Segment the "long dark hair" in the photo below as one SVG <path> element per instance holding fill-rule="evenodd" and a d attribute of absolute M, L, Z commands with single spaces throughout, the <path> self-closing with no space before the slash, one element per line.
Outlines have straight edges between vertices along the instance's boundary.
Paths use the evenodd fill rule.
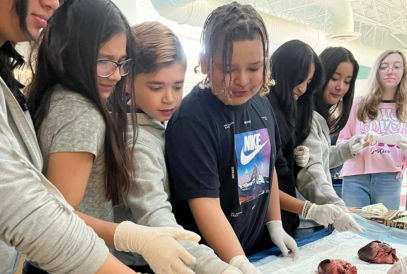
<path fill-rule="evenodd" d="M 324 74 L 322 65 L 318 56 L 308 44 L 298 40 L 291 40 L 280 46 L 272 55 L 270 59 L 271 78 L 275 81 L 275 85 L 270 87 L 270 92 L 267 96 L 273 106 L 277 106 L 284 113 L 285 119 L 291 131 L 295 145 L 302 143 L 308 136 L 310 132 L 312 119 L 313 107 L 313 93 L 323 85 L 324 81 Z M 306 80 L 312 63 L 315 67 L 315 71 L 311 81 L 307 86 L 307 90 L 296 102 L 293 97 L 293 89 Z"/>
<path fill-rule="evenodd" d="M 204 51 L 201 57 L 206 59 L 207 66 L 207 70 L 213 72 L 213 60 L 216 48 L 219 42 L 224 40 L 223 45 L 223 61 L 222 59 L 223 70 L 222 89 L 226 92 L 230 87 L 225 87 L 225 77 L 228 73 L 227 70 L 231 63 L 231 59 L 233 54 L 233 42 L 247 40 L 253 40 L 260 38 L 262 43 L 264 60 L 263 73 L 263 83 L 260 92 L 260 96 L 268 92 L 269 78 L 269 72 L 267 59 L 269 50 L 269 43 L 267 31 L 263 20 L 258 12 L 251 5 L 243 5 L 236 2 L 233 2 L 217 8 L 209 15 L 204 24 L 201 36 L 201 42 L 204 46 Z"/>
<path fill-rule="evenodd" d="M 348 49 L 341 47 L 329 47 L 322 52 L 319 56 L 324 67 L 326 77 L 324 85 L 314 94 L 314 103 L 315 109 L 320 115 L 324 117 L 329 127 L 330 135 L 337 135 L 345 126 L 348 120 L 354 97 L 355 83 L 359 69 L 359 65 L 353 55 Z M 340 102 L 335 106 L 327 105 L 324 99 L 324 95 L 325 89 L 340 63 L 349 61 L 353 66 L 353 72 L 348 91 Z"/>
<path fill-rule="evenodd" d="M 97 58 L 100 46 L 116 35 L 122 33 L 126 34 L 127 40 L 126 54 L 128 58 L 136 59 L 134 41 L 129 24 L 118 8 L 110 0 L 86 1 L 74 1 L 69 7 L 64 5 L 56 11 L 51 20 L 51 26 L 44 29 L 42 40 L 38 48 L 37 61 L 34 78 L 28 89 L 28 108 L 34 120 L 34 124 L 37 132 L 48 113 L 53 86 L 60 84 L 68 89 L 81 94 L 94 104 L 101 114 L 106 124 L 106 130 L 104 146 L 105 150 L 106 174 L 106 198 L 117 204 L 120 196 L 126 198 L 128 191 L 133 170 L 132 155 L 127 147 L 126 130 L 127 122 L 125 96 L 125 88 L 126 80 L 124 76 L 117 84 L 109 99 L 109 112 L 104 101 L 99 94 L 97 86 L 97 75 L 96 70 Z M 133 90 L 133 81 L 128 81 L 131 90 Z M 129 76 L 134 77 L 134 68 Z M 134 96 L 131 91 L 130 96 Z"/>
<path fill-rule="evenodd" d="M 6 41 L 0 48 L 0 76 L 4 81 L 15 97 L 18 102 L 20 106 L 23 110 L 27 110 L 26 105 L 26 99 L 24 94 L 19 90 L 24 87 L 20 82 L 16 80 L 13 74 L 14 69 L 22 67 L 24 64 L 24 60 L 21 54 L 19 54 L 15 48 L 15 44 L 10 41 Z M 14 0 L 14 9 L 19 19 L 20 28 L 23 33 L 27 38 L 27 40 L 33 40 L 27 29 L 26 22 L 27 11 L 28 5 L 28 0 Z"/>
<path fill-rule="evenodd" d="M 25 86 L 15 79 L 13 73 L 13 69 L 20 68 L 24 65 L 25 61 L 23 57 L 15 48 L 15 43 L 11 41 L 6 41 L 0 48 L 0 76 L 6 84 L 16 99 L 23 111 L 27 110 L 26 104 L 26 100 L 25 96 L 20 90 Z M 32 44 L 35 44 L 35 40 L 28 31 L 26 23 L 27 12 L 28 8 L 28 0 L 14 0 L 13 6 L 16 13 L 18 17 L 21 31 Z M 60 0 L 60 6 L 67 1 L 67 5 L 74 0 Z"/>

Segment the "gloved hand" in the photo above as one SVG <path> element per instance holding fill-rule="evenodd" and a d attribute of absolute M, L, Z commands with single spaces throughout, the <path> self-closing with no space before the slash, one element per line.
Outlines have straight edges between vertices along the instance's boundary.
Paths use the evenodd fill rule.
<path fill-rule="evenodd" d="M 320 205 L 312 204 L 312 205 L 309 209 L 307 214 L 304 219 L 311 219 L 320 224 L 325 226 L 329 226 L 327 225 L 335 222 L 334 221 L 340 217 L 341 217 L 342 211 L 338 206 L 331 204 Z"/>
<path fill-rule="evenodd" d="M 262 274 L 253 264 L 249 262 L 248 258 L 244 255 L 239 255 L 232 258 L 232 259 L 229 264 L 237 268 L 242 272 L 245 274 Z"/>
<path fill-rule="evenodd" d="M 334 221 L 333 225 L 337 231 L 342 232 L 350 230 L 353 230 L 361 234 L 366 230 L 356 222 L 350 212 L 346 212 L 341 209 L 342 212 L 340 217 Z"/>
<path fill-rule="evenodd" d="M 185 265 L 193 265 L 197 260 L 179 244 L 176 240 L 181 240 L 195 242 L 199 242 L 200 238 L 198 235 L 192 232 L 180 229 L 165 227 L 156 228 L 143 226 L 128 221 L 124 221 L 118 225 L 115 232 L 114 239 L 115 249 L 119 251 L 131 252 L 135 252 L 143 256 L 153 271 L 158 274 L 168 273 L 173 274 L 194 274 L 194 272 Z"/>
<path fill-rule="evenodd" d="M 407 141 L 398 141 L 397 144 L 398 148 L 399 146 L 400 148 L 403 152 L 407 152 Z"/>
<path fill-rule="evenodd" d="M 348 144 L 351 151 L 352 155 L 355 155 L 361 152 L 364 147 L 364 146 L 366 135 L 362 134 L 358 134 L 358 135 L 353 136 L 349 139 Z"/>
<path fill-rule="evenodd" d="M 378 139 L 380 136 L 379 134 L 373 131 L 369 131 L 366 137 L 365 142 L 366 142 L 370 145 L 375 145 L 377 143 Z"/>
<path fill-rule="evenodd" d="M 407 257 L 403 257 L 391 267 L 387 273 L 388 274 L 402 274 L 407 273 Z"/>
<path fill-rule="evenodd" d="M 305 167 L 308 163 L 309 159 L 309 148 L 305 146 L 299 146 L 294 149 L 295 160 L 296 164 L 301 167 Z"/>
<path fill-rule="evenodd" d="M 293 261 L 296 261 L 299 257 L 299 250 L 295 241 L 292 237 L 285 232 L 282 226 L 282 222 L 280 220 L 276 220 L 274 221 L 270 221 L 266 224 L 269 231 L 269 232 L 272 242 L 278 246 L 283 254 L 285 256 L 289 254 L 289 250 L 291 250 L 293 257 Z"/>
<path fill-rule="evenodd" d="M 229 266 L 229 267 L 225 269 L 222 273 L 223 274 L 245 274 L 243 273 L 237 268 L 233 266 Z"/>

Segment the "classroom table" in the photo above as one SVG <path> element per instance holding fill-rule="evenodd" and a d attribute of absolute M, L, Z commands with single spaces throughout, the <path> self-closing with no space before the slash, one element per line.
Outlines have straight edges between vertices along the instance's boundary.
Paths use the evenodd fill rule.
<path fill-rule="evenodd" d="M 391 265 L 377 265 L 371 264 L 361 261 L 358 257 L 357 252 L 361 247 L 374 240 L 386 242 L 395 247 L 399 257 L 403 257 L 407 256 L 407 230 L 403 230 L 382 225 L 365 219 L 357 215 L 354 215 L 356 221 L 365 228 L 365 232 L 361 235 L 355 232 L 348 232 L 340 233 L 336 231 L 330 233 L 326 228 L 296 240 L 300 250 L 300 259 L 296 262 L 292 262 L 292 258 L 284 258 L 277 247 L 264 251 L 260 252 L 249 257 L 249 260 L 264 273 L 275 273 L 279 274 L 292 273 L 306 274 L 311 273 L 315 274 L 315 270 L 320 262 L 325 259 L 343 259 L 358 267 L 358 273 L 377 274 L 387 273 Z"/>
<path fill-rule="evenodd" d="M 310 243 L 314 242 L 327 236 L 331 234 L 332 233 L 328 231 L 328 228 L 324 228 L 324 229 L 317 231 L 313 233 L 297 239 L 295 239 L 298 247 L 300 247 Z M 279 256 L 282 254 L 279 248 L 277 246 L 272 248 L 252 255 L 248 257 L 249 261 L 253 263 L 254 263 L 266 257 L 271 256 Z"/>

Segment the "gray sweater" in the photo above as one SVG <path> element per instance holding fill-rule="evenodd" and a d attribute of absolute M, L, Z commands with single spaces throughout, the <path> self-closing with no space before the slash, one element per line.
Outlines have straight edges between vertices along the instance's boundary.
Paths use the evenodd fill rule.
<path fill-rule="evenodd" d="M 29 259 L 38 262 L 41 268 L 51 273 L 64 273 L 87 274 L 95 273 L 104 263 L 108 254 L 108 250 L 103 241 L 73 212 L 73 208 L 68 204 L 60 193 L 42 174 L 42 159 L 41 154 L 29 114 L 22 111 L 16 100 L 2 79 L 0 78 L 0 206 L 0 274 L 14 274 L 19 261 L 19 252 L 25 253 Z"/>
<path fill-rule="evenodd" d="M 296 182 L 299 193 L 306 199 L 319 205 L 328 204 L 334 204 L 339 206 L 346 210 L 346 206 L 342 199 L 337 195 L 332 185 L 330 169 L 334 168 L 344 163 L 345 161 L 354 157 L 351 153 L 348 143 L 344 143 L 337 146 L 331 146 L 331 142 L 328 125 L 323 117 L 318 113 L 314 111 L 312 122 L 311 132 L 304 142 L 301 145 L 309 147 L 310 157 L 307 166 L 301 169 L 298 174 Z M 312 225 L 305 225 L 305 221 L 301 220 L 301 224 L 300 227 L 309 227 Z"/>
<path fill-rule="evenodd" d="M 141 225 L 153 227 L 168 227 L 183 228 L 176 223 L 169 200 L 168 177 L 164 154 L 165 145 L 164 140 L 165 128 L 162 123 L 153 119 L 146 114 L 138 113 L 137 118 L 138 123 L 137 140 L 134 150 L 134 155 L 136 167 L 136 176 L 131 187 L 127 201 L 128 205 L 128 210 L 122 205 L 115 207 L 115 221 L 120 222 L 125 220 L 129 220 Z M 229 265 L 220 260 L 215 254 L 212 249 L 206 246 L 182 241 L 181 243 L 197 260 L 197 264 L 190 267 L 197 274 L 221 274 Z M 115 251 L 115 255 L 126 265 L 143 265 L 147 264 L 140 255 L 133 253 L 128 253 Z M 132 145 L 133 135 L 133 128 L 129 116 L 128 135 L 129 145 Z"/>

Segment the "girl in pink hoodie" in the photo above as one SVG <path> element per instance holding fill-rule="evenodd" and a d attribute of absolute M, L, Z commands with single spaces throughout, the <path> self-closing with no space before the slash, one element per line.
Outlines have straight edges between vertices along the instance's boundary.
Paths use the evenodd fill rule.
<path fill-rule="evenodd" d="M 347 124 L 340 134 L 338 140 L 338 144 L 346 141 L 355 134 L 366 134 L 370 131 L 382 136 L 398 133 L 407 136 L 407 101 L 406 60 L 402 53 L 396 50 L 389 50 L 380 55 L 373 66 L 369 79 L 369 90 L 366 95 L 355 99 Z M 396 144 L 377 142 L 368 147 L 364 148 L 362 152 L 344 164 L 342 171 L 343 180 L 342 197 L 347 205 L 360 207 L 376 203 L 383 203 L 388 209 L 398 209 L 400 202 L 402 173 L 407 155 L 407 141 L 398 141 Z"/>

